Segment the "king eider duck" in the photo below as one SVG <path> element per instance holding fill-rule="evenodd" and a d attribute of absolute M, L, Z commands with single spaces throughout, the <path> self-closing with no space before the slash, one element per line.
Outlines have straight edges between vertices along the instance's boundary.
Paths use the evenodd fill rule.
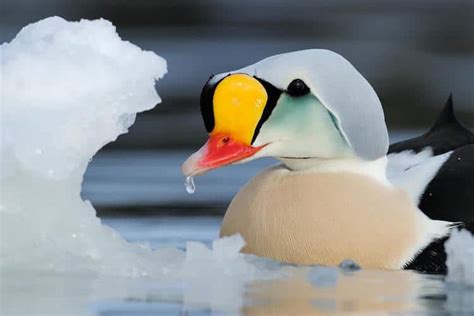
<path fill-rule="evenodd" d="M 430 218 L 417 207 L 420 185 L 416 186 L 417 193 L 407 193 L 408 184 L 404 186 L 409 170 L 421 167 L 403 162 L 391 170 L 402 169 L 404 176 L 398 176 L 396 186 L 387 177 L 387 154 L 389 143 L 383 110 L 375 91 L 360 73 L 342 56 L 328 50 L 312 49 L 273 56 L 241 69 L 212 76 L 205 85 L 201 94 L 201 112 L 209 138 L 206 144 L 187 159 L 183 166 L 183 173 L 188 176 L 196 176 L 216 168 L 235 163 L 241 163 L 262 157 L 275 157 L 282 163 L 265 170 L 254 178 L 234 197 L 225 214 L 220 231 L 221 237 L 240 233 L 246 242 L 244 252 L 289 263 L 309 265 L 336 265 L 348 258 L 357 261 L 363 268 L 410 269 L 433 273 L 446 273 L 446 255 L 443 245 L 453 230 L 464 228 L 474 230 L 471 225 Z M 430 165 L 437 154 L 453 156 L 447 152 L 438 152 L 423 145 L 416 147 L 414 143 L 406 145 L 401 144 L 392 146 L 394 154 L 408 151 L 422 165 L 424 156 Z M 451 159 L 447 156 L 436 163 L 437 169 Z M 444 151 L 455 149 L 446 147 Z M 426 170 L 420 174 L 426 176 Z"/>

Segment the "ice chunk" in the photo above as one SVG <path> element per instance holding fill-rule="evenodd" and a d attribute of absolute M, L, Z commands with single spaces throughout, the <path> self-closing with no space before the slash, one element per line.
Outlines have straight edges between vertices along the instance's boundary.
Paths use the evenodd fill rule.
<path fill-rule="evenodd" d="M 178 262 L 182 261 L 184 254 L 176 249 L 153 252 L 145 247 L 128 244 L 114 231 L 102 225 L 92 205 L 80 197 L 82 178 L 89 161 L 100 148 L 126 131 L 134 121 L 136 113 L 153 108 L 160 101 L 154 83 L 166 73 L 166 61 L 154 53 L 146 51 L 120 38 L 112 24 L 105 20 L 70 22 L 58 17 L 52 17 L 24 27 L 11 42 L 1 45 L 2 92 L 1 105 L 1 191 L 0 210 L 1 232 L 0 259 L 1 265 L 56 270 L 80 269 L 127 275 L 146 275 L 167 273 Z"/>
<path fill-rule="evenodd" d="M 247 269 L 252 269 L 251 265 L 246 264 L 242 254 L 238 254 L 243 244 L 243 240 L 238 234 L 213 243 L 212 249 L 208 249 L 204 244 L 193 242 L 187 242 L 186 257 L 182 272 L 182 277 L 188 281 L 187 286 L 184 290 L 184 305 L 189 306 L 208 308 L 212 310 L 224 310 L 237 312 L 243 304 L 242 297 L 243 285 L 252 279 L 253 274 L 247 274 Z"/>
<path fill-rule="evenodd" d="M 360 270 L 361 268 L 356 262 L 350 259 L 346 259 L 339 264 L 339 268 L 340 268 L 346 272 L 351 272 Z"/>
<path fill-rule="evenodd" d="M 447 264 L 448 270 L 447 281 L 451 283 L 459 283 L 467 285 L 474 286 L 474 238 L 469 231 L 463 229 L 458 231 L 459 230 L 454 229 L 445 245 L 445 249 L 447 254 Z"/>
<path fill-rule="evenodd" d="M 188 286 L 184 289 L 184 305 L 209 308 L 218 311 L 231 311 L 237 313 L 244 304 L 243 300 L 246 283 L 256 280 L 264 280 L 284 276 L 290 273 L 291 268 L 280 265 L 276 268 L 274 262 L 260 258 L 256 258 L 243 254 L 239 251 L 246 245 L 243 239 L 239 234 L 227 237 L 213 241 L 212 250 L 198 242 L 188 242 L 184 264 L 181 272 L 183 279 L 187 281 Z"/>
<path fill-rule="evenodd" d="M 23 28 L 12 42 L 1 45 L 2 65 L 2 117 L 3 143 L 22 169 L 47 178 L 64 179 L 78 170 L 83 170 L 88 160 L 103 146 L 125 132 L 134 121 L 136 113 L 152 108 L 161 101 L 154 87 L 155 81 L 166 73 L 166 61 L 152 52 L 144 51 L 119 37 L 114 26 L 107 20 L 68 22 L 58 17 L 51 17 Z"/>
<path fill-rule="evenodd" d="M 195 242 L 188 242 L 187 245 L 186 257 L 182 273 L 186 275 L 194 275 L 198 274 L 201 277 L 207 273 L 210 279 L 217 274 L 228 275 L 237 275 L 243 278 L 252 279 L 257 272 L 254 265 L 248 264 L 240 250 L 244 247 L 245 243 L 243 239 L 240 235 L 234 235 L 229 237 L 225 237 L 214 241 L 212 245 L 212 249 L 208 249 L 205 245 Z M 196 269 L 196 265 L 200 265 L 200 269 Z"/>

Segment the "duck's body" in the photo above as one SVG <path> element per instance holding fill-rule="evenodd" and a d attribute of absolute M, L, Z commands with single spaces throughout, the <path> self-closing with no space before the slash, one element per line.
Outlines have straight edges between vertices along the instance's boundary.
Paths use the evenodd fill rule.
<path fill-rule="evenodd" d="M 426 272 L 446 273 L 445 254 L 442 245 L 456 224 L 430 219 L 417 206 L 418 200 L 450 159 L 453 153 L 444 153 L 415 165 L 412 160 L 391 160 L 389 180 L 386 175 L 388 136 L 380 101 L 370 85 L 346 59 L 332 52 L 324 50 L 308 50 L 274 56 L 242 69 L 214 76 L 206 83 L 201 96 L 201 111 L 210 137 L 207 143 L 184 163 L 183 172 L 188 176 L 198 175 L 214 168 L 267 156 L 278 158 L 284 164 L 266 170 L 248 183 L 237 195 L 230 204 L 221 227 L 221 236 L 240 233 L 246 241 L 245 252 L 291 263 L 335 265 L 346 259 L 356 260 L 362 267 L 393 269 L 408 268 Z M 408 181 L 414 171 L 424 179 L 420 181 Z"/>
<path fill-rule="evenodd" d="M 301 264 L 313 264 L 336 265 L 349 258 L 359 263 L 362 267 L 398 269 L 402 268 L 433 240 L 445 236 L 449 230 L 447 222 L 431 221 L 414 206 L 407 194 L 401 190 L 368 175 L 347 171 L 334 172 L 328 171 L 290 171 L 283 164 L 264 171 L 248 183 L 237 195 L 230 204 L 221 227 L 221 236 L 241 233 L 247 244 L 243 251 L 286 262 Z M 404 225 L 393 225 L 401 221 Z"/>

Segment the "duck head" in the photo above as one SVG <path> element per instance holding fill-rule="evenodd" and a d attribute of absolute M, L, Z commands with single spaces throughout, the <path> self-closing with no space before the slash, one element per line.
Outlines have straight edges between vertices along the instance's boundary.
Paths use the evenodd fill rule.
<path fill-rule="evenodd" d="M 261 157 L 274 157 L 281 160 L 285 163 L 292 160 L 356 158 L 366 160 L 375 160 L 386 155 L 388 147 L 388 136 L 381 104 L 374 90 L 361 74 L 343 57 L 331 51 L 318 49 L 312 49 L 273 56 L 241 69 L 212 76 L 205 85 L 201 94 L 201 112 L 209 138 L 204 146 L 188 158 L 183 165 L 183 174 L 190 176 L 198 175 L 210 170 L 230 164 L 245 162 Z"/>

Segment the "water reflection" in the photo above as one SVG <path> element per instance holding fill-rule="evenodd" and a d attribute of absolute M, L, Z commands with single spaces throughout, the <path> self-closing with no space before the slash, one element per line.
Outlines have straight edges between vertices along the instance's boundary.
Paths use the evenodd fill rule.
<path fill-rule="evenodd" d="M 373 271 L 364 270 L 347 274 L 339 273 L 337 283 L 333 286 L 319 286 L 312 283 L 304 276 L 297 276 L 284 280 L 280 280 L 253 285 L 251 295 L 254 300 L 266 303 L 245 307 L 242 314 L 249 315 L 321 315 L 329 312 L 334 313 L 358 312 L 382 314 L 386 313 L 414 311 L 424 309 L 419 298 L 421 293 L 420 288 L 424 285 L 426 290 L 437 292 L 440 288 L 441 280 L 431 280 L 425 277 L 406 271 Z"/>
<path fill-rule="evenodd" d="M 461 312 L 470 313 L 474 312 L 474 288 L 462 289 L 446 285 L 441 277 L 426 276 L 407 271 L 381 271 L 361 270 L 356 272 L 346 273 L 336 268 L 294 268 L 292 275 L 274 280 L 266 280 L 244 284 L 216 284 L 216 280 L 210 278 L 196 283 L 189 280 L 114 278 L 108 278 L 90 274 L 57 274 L 7 270 L 3 271 L 1 287 L 1 315 L 98 315 L 158 315 L 162 314 L 209 315 L 321 315 L 329 313 L 336 315 L 349 313 L 364 314 L 372 313 L 379 315 L 398 313 L 420 313 Z M 337 276 L 334 284 L 322 284 L 313 280 L 311 275 L 320 269 L 329 270 Z"/>

